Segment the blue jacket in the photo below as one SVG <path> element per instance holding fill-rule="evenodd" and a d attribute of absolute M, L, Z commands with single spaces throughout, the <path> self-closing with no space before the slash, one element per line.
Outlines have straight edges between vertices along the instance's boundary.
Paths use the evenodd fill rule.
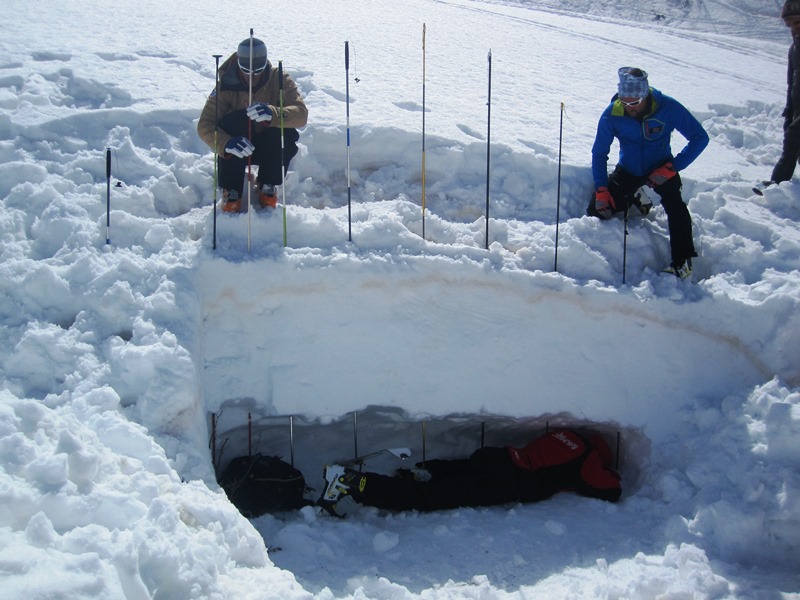
<path fill-rule="evenodd" d="M 646 176 L 663 163 L 671 160 L 675 169 L 680 172 L 693 162 L 705 148 L 709 141 L 708 134 L 694 116 L 679 102 L 651 87 L 652 108 L 641 121 L 625 114 L 624 107 L 615 95 L 599 120 L 595 141 L 592 150 L 592 171 L 596 189 L 608 184 L 608 156 L 615 137 L 619 140 L 619 156 L 618 165 L 627 172 L 636 176 Z M 672 130 L 677 130 L 689 141 L 678 155 L 673 157 L 670 142 Z"/>

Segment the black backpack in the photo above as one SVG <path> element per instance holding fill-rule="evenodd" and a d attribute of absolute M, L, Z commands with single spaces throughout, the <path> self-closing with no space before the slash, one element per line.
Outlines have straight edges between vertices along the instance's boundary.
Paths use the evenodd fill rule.
<path fill-rule="evenodd" d="M 295 510 L 312 503 L 303 498 L 306 487 L 305 479 L 301 472 L 288 463 L 275 456 L 256 455 L 237 457 L 232 460 L 218 481 L 230 500 L 245 517 L 252 518 L 268 513 Z"/>

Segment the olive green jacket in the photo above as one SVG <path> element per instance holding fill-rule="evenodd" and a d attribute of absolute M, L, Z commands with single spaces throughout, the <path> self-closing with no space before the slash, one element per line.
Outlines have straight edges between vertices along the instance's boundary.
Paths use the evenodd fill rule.
<path fill-rule="evenodd" d="M 200 137 L 213 151 L 215 137 L 216 121 L 237 110 L 246 110 L 250 103 L 250 84 L 248 76 L 240 73 L 235 52 L 222 65 L 219 70 L 219 93 L 215 87 L 208 98 L 199 118 L 197 130 Z M 281 127 L 280 110 L 281 103 L 278 70 L 269 63 L 263 75 L 254 77 L 251 103 L 264 102 L 272 108 L 273 118 L 270 122 L 253 123 L 253 128 Z M 284 71 L 283 76 L 283 127 L 288 128 L 299 128 L 307 125 L 308 111 L 295 82 Z M 222 154 L 227 143 L 232 136 L 220 128 L 217 132 L 217 151 Z"/>

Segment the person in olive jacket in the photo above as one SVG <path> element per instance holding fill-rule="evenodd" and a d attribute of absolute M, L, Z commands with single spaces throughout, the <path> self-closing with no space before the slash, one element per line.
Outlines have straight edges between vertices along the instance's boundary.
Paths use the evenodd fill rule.
<path fill-rule="evenodd" d="M 691 216 L 681 194 L 682 184 L 679 172 L 689 166 L 709 144 L 709 136 L 700 123 L 681 103 L 649 85 L 647 72 L 635 67 L 623 67 L 618 70 L 619 81 L 618 92 L 601 115 L 592 152 L 592 172 L 595 185 L 595 193 L 587 209 L 587 214 L 605 219 L 636 204 L 635 194 L 642 185 L 648 185 L 659 195 L 667 216 L 671 251 L 671 263 L 664 271 L 685 279 L 691 275 L 692 267 L 691 259 L 697 256 L 693 242 Z M 607 170 L 609 154 L 614 139 L 619 140 L 619 160 L 610 176 Z M 673 155 L 670 142 L 673 131 L 677 131 L 688 141 L 681 151 Z"/>
<path fill-rule="evenodd" d="M 281 101 L 279 69 L 269 62 L 265 42 L 256 38 L 247 38 L 239 44 L 238 49 L 219 68 L 219 83 L 207 100 L 199 118 L 197 130 L 202 140 L 218 153 L 219 186 L 223 189 L 223 211 L 236 212 L 241 210 L 245 172 L 248 162 L 258 167 L 257 185 L 261 206 L 274 208 L 277 203 L 276 186 L 280 185 L 292 159 L 297 153 L 298 129 L 307 125 L 308 111 L 295 82 L 283 72 L 283 109 L 282 120 L 280 113 Z M 282 151 L 281 126 L 284 138 Z"/>

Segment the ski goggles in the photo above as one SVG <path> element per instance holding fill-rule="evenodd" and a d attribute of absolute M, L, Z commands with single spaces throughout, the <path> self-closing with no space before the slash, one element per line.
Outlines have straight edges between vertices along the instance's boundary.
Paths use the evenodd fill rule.
<path fill-rule="evenodd" d="M 262 73 L 266 68 L 266 62 L 259 66 L 253 68 L 251 73 L 249 63 L 249 59 L 244 65 L 241 59 L 238 63 L 239 68 L 244 74 L 249 75 L 251 74 L 256 75 Z"/>
<path fill-rule="evenodd" d="M 627 102 L 621 99 L 618 100 L 625 106 L 628 107 L 633 107 L 638 106 L 647 98 L 639 98 L 635 100 Z"/>

